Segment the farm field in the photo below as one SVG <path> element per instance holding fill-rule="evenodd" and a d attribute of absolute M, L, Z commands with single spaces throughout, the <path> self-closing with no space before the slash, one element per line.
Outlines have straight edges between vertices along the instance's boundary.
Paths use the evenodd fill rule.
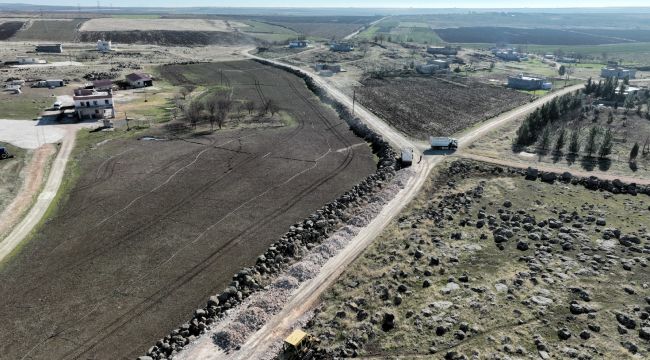
<path fill-rule="evenodd" d="M 507 169 L 479 163 L 459 161 L 433 175 L 426 188 L 322 297 L 322 303 L 305 330 L 318 337 L 325 357 L 411 358 L 454 359 L 475 357 L 480 358 L 648 358 L 647 331 L 640 328 L 647 322 L 647 260 L 637 253 L 650 243 L 649 225 L 650 199 L 647 195 L 614 194 L 557 181 L 553 184 L 527 180 L 521 174 L 510 174 Z"/>
<path fill-rule="evenodd" d="M 0 19 L 0 40 L 6 40 L 10 38 L 23 26 L 23 22 L 19 21 L 1 21 Z"/>
<path fill-rule="evenodd" d="M 377 37 L 383 37 L 385 41 L 389 39 L 395 42 L 409 42 L 434 45 L 443 43 L 441 39 L 427 23 L 412 21 L 401 21 L 389 19 L 380 22 L 371 26 L 367 29 L 360 33 L 358 37 L 367 40 L 373 40 Z"/>
<path fill-rule="evenodd" d="M 448 136 L 524 103 L 532 99 L 529 95 L 501 87 L 459 77 L 450 78 L 410 77 L 406 78 L 369 79 L 362 82 L 364 86 L 357 89 L 357 96 L 360 103 L 399 130 L 417 139 L 427 139 L 429 135 L 438 136 Z"/>
<path fill-rule="evenodd" d="M 362 26 L 380 18 L 376 16 L 269 16 L 260 18 L 266 22 L 279 25 L 292 30 L 299 34 L 310 38 L 323 40 L 340 39 L 354 32 Z"/>
<path fill-rule="evenodd" d="M 650 30 L 617 30 L 583 29 L 576 30 L 570 29 L 563 30 L 542 28 L 520 28 L 498 27 L 462 27 L 456 28 L 434 29 L 442 40 L 451 43 L 488 43 L 558 45 L 594 45 L 650 41 Z"/>
<path fill-rule="evenodd" d="M 30 40 L 61 42 L 69 42 L 78 41 L 79 37 L 78 32 L 79 28 L 87 19 L 77 19 L 67 20 L 61 19 L 59 20 L 29 20 L 25 28 L 17 32 L 11 40 L 14 41 L 32 41 Z"/>
<path fill-rule="evenodd" d="M 294 39 L 300 35 L 293 30 L 286 27 L 270 23 L 259 21 L 247 20 L 239 22 L 239 25 L 232 25 L 243 32 L 258 39 L 269 42 L 285 42 L 290 39 Z"/>
<path fill-rule="evenodd" d="M 52 106 L 56 99 L 56 95 L 69 94 L 71 91 L 69 87 L 53 89 L 39 88 L 29 88 L 28 86 L 23 88 L 23 93 L 19 95 L 15 95 L 5 91 L 0 92 L 0 118 L 22 120 L 32 120 L 37 118 L 43 111 Z"/>
<path fill-rule="evenodd" d="M 153 19 L 149 18 L 145 19 L 121 18 L 97 18 L 86 21 L 81 27 L 79 31 L 133 31 L 137 30 L 142 31 L 168 30 L 179 31 L 229 31 L 229 28 L 224 20 L 193 19 Z"/>
<path fill-rule="evenodd" d="M 294 223 L 339 196 L 376 169 L 372 153 L 362 140 L 354 136 L 330 108 L 323 106 L 308 90 L 301 79 L 282 71 L 251 62 L 238 62 L 169 66 L 164 72 L 170 82 L 183 78 L 183 84 L 216 85 L 222 72 L 233 88 L 232 99 L 273 100 L 295 120 L 290 126 L 267 128 L 244 128 L 199 133 L 165 141 L 136 140 L 146 134 L 164 138 L 171 136 L 162 130 L 147 130 L 130 136 L 123 132 L 94 132 L 81 135 L 66 186 L 69 191 L 41 229 L 0 267 L 0 318 L 6 326 L 0 329 L 0 352 L 9 358 L 136 358 L 153 343 L 184 322 L 209 296 L 225 288 L 236 271 L 253 264 L 259 255 Z"/>

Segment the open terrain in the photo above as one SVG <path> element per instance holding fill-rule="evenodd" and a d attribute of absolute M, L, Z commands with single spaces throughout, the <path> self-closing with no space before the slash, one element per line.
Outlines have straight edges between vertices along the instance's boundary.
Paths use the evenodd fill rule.
<path fill-rule="evenodd" d="M 68 42 L 79 41 L 78 29 L 84 23 L 85 19 L 67 19 L 45 20 L 39 20 L 29 19 L 25 24 L 22 29 L 19 30 L 11 40 L 14 41 L 41 41 L 64 42 Z"/>
<path fill-rule="evenodd" d="M 11 145 L 4 142 L 0 142 L 0 147 L 5 147 L 10 154 L 14 155 L 14 158 L 4 160 L 0 160 L 0 213 L 4 210 L 7 205 L 17 194 L 25 178 L 24 170 L 29 162 L 32 154 L 28 151 Z"/>
<path fill-rule="evenodd" d="M 372 79 L 363 81 L 363 87 L 358 88 L 357 95 L 360 103 L 399 130 L 417 139 L 427 139 L 429 135 L 440 136 L 448 136 L 524 103 L 532 99 L 528 95 L 499 86 L 491 85 L 458 77 L 449 78 L 419 77 Z"/>
<path fill-rule="evenodd" d="M 134 357 L 185 319 L 210 295 L 226 286 L 236 271 L 250 264 L 293 223 L 336 197 L 373 171 L 375 166 L 369 148 L 351 133 L 333 111 L 321 106 L 298 77 L 251 62 L 192 65 L 187 72 L 204 74 L 201 81 L 214 82 L 222 69 L 232 85 L 234 98 L 273 99 L 296 120 L 294 125 L 278 128 L 237 129 L 165 141 L 149 141 L 104 133 L 85 133 L 72 161 L 70 193 L 35 236 L 5 262 L 0 270 L 2 301 L 0 316 L 9 325 L 0 330 L 1 352 L 11 358 Z M 28 313 L 16 309 L 31 308 Z"/>
<path fill-rule="evenodd" d="M 641 254 L 648 247 L 650 200 L 647 195 L 617 195 L 563 182 L 552 184 L 528 180 L 505 169 L 474 162 L 457 162 L 435 174 L 425 189 L 402 214 L 344 274 L 323 297 L 323 303 L 306 327 L 322 340 L 320 346 L 330 356 L 434 358 L 456 359 L 475 356 L 482 358 L 644 358 L 648 356 L 648 307 L 647 258 Z"/>

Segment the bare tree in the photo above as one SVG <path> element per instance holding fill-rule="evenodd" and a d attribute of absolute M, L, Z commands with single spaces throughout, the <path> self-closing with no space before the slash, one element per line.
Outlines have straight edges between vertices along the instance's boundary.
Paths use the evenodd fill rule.
<path fill-rule="evenodd" d="M 181 87 L 180 91 L 179 89 L 179 94 L 181 95 L 183 99 L 186 99 L 187 95 L 192 91 L 187 87 Z"/>
<path fill-rule="evenodd" d="M 188 122 L 195 128 L 197 123 L 199 122 L 201 117 L 201 113 L 203 109 L 203 103 L 199 101 L 193 101 L 186 107 L 185 112 L 185 117 Z"/>
<path fill-rule="evenodd" d="M 224 98 L 217 101 L 217 106 L 216 121 L 220 130 L 226 121 L 232 108 L 233 104 L 232 100 Z"/>
<path fill-rule="evenodd" d="M 208 114 L 208 118 L 211 126 L 211 131 L 214 131 L 214 125 L 217 121 L 218 113 L 219 109 L 218 108 L 218 103 L 219 99 L 217 95 L 212 95 L 208 97 L 207 97 L 204 103 L 205 109 L 206 110 Z"/>
<path fill-rule="evenodd" d="M 245 110 L 246 109 L 248 112 L 250 116 L 254 110 L 256 106 L 254 101 L 248 100 L 244 103 Z"/>
<path fill-rule="evenodd" d="M 271 99 L 267 101 L 266 106 L 268 110 L 271 114 L 271 116 L 273 116 L 277 113 L 279 112 L 280 108 L 278 104 L 273 100 Z"/>

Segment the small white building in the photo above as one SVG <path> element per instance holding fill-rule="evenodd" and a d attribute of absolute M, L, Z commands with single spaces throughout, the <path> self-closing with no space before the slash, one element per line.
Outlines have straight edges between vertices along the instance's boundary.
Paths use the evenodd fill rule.
<path fill-rule="evenodd" d="M 17 61 L 19 65 L 29 65 L 42 64 L 46 64 L 47 62 L 46 60 L 38 59 L 40 58 L 28 57 L 19 57 L 18 56 Z"/>
<path fill-rule="evenodd" d="M 628 69 L 619 67 L 605 67 L 601 69 L 601 77 L 606 78 L 617 78 L 622 79 L 626 78 L 630 79 L 634 79 L 636 75 L 636 69 Z"/>
<path fill-rule="evenodd" d="M 96 45 L 97 51 L 102 52 L 108 52 L 112 51 L 112 43 L 109 39 L 109 41 L 102 40 L 98 40 Z"/>
<path fill-rule="evenodd" d="M 133 73 L 126 75 L 126 80 L 129 84 L 131 87 L 136 88 L 148 87 L 153 85 L 153 81 L 151 77 L 145 74 L 141 73 Z"/>
<path fill-rule="evenodd" d="M 113 101 L 113 96 L 111 91 L 99 92 L 92 89 L 76 89 L 73 98 L 76 114 L 79 119 L 98 119 L 113 118 L 115 117 L 115 113 Z"/>
<path fill-rule="evenodd" d="M 32 84 L 32 87 L 37 88 L 54 88 L 61 87 L 65 86 L 65 81 L 60 79 L 47 79 L 49 80 L 44 80 L 38 81 Z"/>

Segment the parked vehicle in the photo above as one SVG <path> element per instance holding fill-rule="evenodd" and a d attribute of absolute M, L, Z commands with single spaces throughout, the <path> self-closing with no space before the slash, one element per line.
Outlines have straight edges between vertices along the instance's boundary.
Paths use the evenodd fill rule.
<path fill-rule="evenodd" d="M 458 140 L 454 138 L 444 137 L 433 137 L 432 135 L 429 139 L 430 141 L 431 149 L 447 149 L 452 150 L 457 149 L 458 145 Z"/>
<path fill-rule="evenodd" d="M 413 149 L 411 148 L 403 148 L 401 151 L 401 159 L 400 159 L 403 166 L 408 166 L 412 165 L 413 159 Z"/>
<path fill-rule="evenodd" d="M 2 160 L 9 158 L 13 158 L 14 156 L 7 151 L 6 148 L 2 147 L 0 147 L 0 159 L 4 159 Z"/>
<path fill-rule="evenodd" d="M 61 108 L 62 104 L 62 102 L 60 101 L 56 101 L 53 105 L 53 109 L 58 110 Z"/>

